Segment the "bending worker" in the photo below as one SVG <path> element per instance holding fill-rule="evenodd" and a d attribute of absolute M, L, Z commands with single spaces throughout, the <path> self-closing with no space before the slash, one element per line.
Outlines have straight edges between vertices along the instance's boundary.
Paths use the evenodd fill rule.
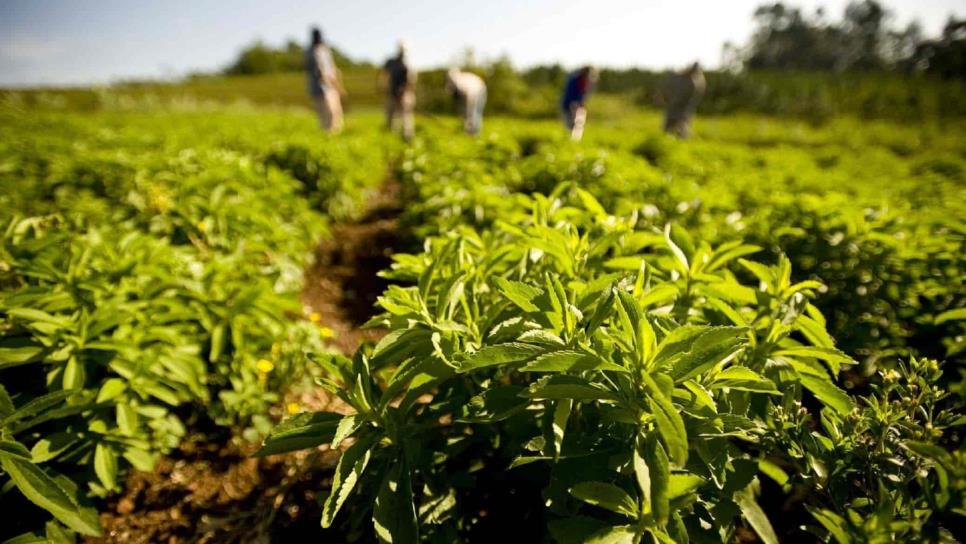
<path fill-rule="evenodd" d="M 446 79 L 446 88 L 461 104 L 464 109 L 464 128 L 467 134 L 476 135 L 481 131 L 482 121 L 487 95 L 486 86 L 482 78 L 472 72 L 462 71 L 454 67 L 448 71 Z"/>
<path fill-rule="evenodd" d="M 688 137 L 690 133 L 690 123 L 703 96 L 706 88 L 705 78 L 699 63 L 695 63 L 681 73 L 672 73 L 666 79 L 662 90 L 663 98 L 666 106 L 664 126 L 664 131 L 683 139 Z"/>
<path fill-rule="evenodd" d="M 399 41 L 397 55 L 387 60 L 380 75 L 380 81 L 387 91 L 386 121 L 388 130 L 393 130 L 396 117 L 401 117 L 403 137 L 406 142 L 411 141 L 414 131 L 415 86 L 417 77 L 417 73 L 409 64 L 407 57 L 407 48 L 405 42 Z"/>
<path fill-rule="evenodd" d="M 331 132 L 339 132 L 343 127 L 343 112 L 341 104 L 341 94 L 346 94 L 341 79 L 341 75 L 334 61 L 331 49 L 324 42 L 321 30 L 316 27 L 312 29 L 310 46 L 306 51 L 305 63 L 309 93 L 316 109 L 322 129 Z"/>
<path fill-rule="evenodd" d="M 568 75 L 561 101 L 561 107 L 565 125 L 571 134 L 571 138 L 576 141 L 582 139 L 587 113 L 585 104 L 588 95 L 597 78 L 597 71 L 591 66 L 585 66 Z"/>

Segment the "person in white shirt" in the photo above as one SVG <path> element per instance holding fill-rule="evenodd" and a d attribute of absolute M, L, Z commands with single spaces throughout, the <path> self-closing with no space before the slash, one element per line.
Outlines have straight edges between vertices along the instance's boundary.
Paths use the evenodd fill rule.
<path fill-rule="evenodd" d="M 320 28 L 313 28 L 311 34 L 311 42 L 309 47 L 306 51 L 305 63 L 308 87 L 308 91 L 312 99 L 318 115 L 321 127 L 325 130 L 333 133 L 338 132 L 343 128 L 343 112 L 341 104 L 341 95 L 345 93 L 340 73 L 334 61 L 331 49 L 325 44 Z"/>
<path fill-rule="evenodd" d="M 486 84 L 478 75 L 451 67 L 447 74 L 446 85 L 447 90 L 452 93 L 457 100 L 461 101 L 464 111 L 464 130 L 471 135 L 477 135 L 482 127 L 482 118 L 487 96 Z"/>

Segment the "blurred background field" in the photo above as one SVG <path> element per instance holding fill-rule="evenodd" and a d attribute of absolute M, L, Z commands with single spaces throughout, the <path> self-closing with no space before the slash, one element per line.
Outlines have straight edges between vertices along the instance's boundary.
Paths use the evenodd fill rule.
<path fill-rule="evenodd" d="M 943 79 L 922 74 L 864 73 L 831 74 L 827 73 L 750 72 L 744 73 L 712 72 L 707 74 L 709 91 L 697 112 L 708 115 L 743 113 L 791 117 L 818 124 L 835 116 L 849 116 L 864 119 L 886 119 L 915 123 L 945 122 L 966 116 L 966 83 L 961 79 Z M 104 87 L 23 89 L 0 91 L 0 99 L 29 106 L 84 111 L 148 105 L 153 102 L 158 105 L 204 103 L 310 108 L 305 92 L 305 75 L 301 72 L 274 72 L 254 75 L 214 75 L 198 76 L 176 83 L 122 83 Z M 507 69 L 498 79 L 487 77 L 491 95 L 488 113 L 533 118 L 556 118 L 560 74 L 552 84 L 528 84 L 524 76 Z M 633 82 L 611 83 L 605 70 L 602 76 L 600 92 L 594 97 L 594 114 L 603 121 L 623 117 L 627 112 L 640 109 L 660 111 L 655 95 L 664 75 L 658 72 L 641 72 Z M 384 108 L 384 98 L 377 86 L 377 68 L 361 66 L 343 69 L 347 94 L 343 104 L 347 112 Z M 429 114 L 453 114 L 452 99 L 445 92 L 443 82 L 445 71 L 441 69 L 421 73 L 418 85 L 417 112 Z"/>

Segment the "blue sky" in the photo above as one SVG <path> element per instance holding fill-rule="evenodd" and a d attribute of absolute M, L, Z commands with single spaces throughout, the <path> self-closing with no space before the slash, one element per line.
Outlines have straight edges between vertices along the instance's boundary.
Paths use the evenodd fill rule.
<path fill-rule="evenodd" d="M 385 59 L 401 36 L 409 42 L 414 62 L 421 67 L 442 65 L 453 61 L 468 46 L 484 59 L 507 53 L 519 66 L 558 61 L 570 66 L 591 61 L 601 65 L 664 68 L 698 60 L 711 67 L 718 64 L 723 41 L 744 42 L 752 31 L 751 13 L 763 0 L 492 0 L 477 2 L 434 0 L 399 2 L 366 0 L 342 1 L 316 1 L 114 0 L 3 0 L 0 4 L 0 85 L 107 83 L 121 78 L 177 77 L 193 70 L 210 70 L 226 65 L 240 48 L 258 38 L 275 45 L 291 37 L 303 41 L 311 24 L 321 24 L 330 40 L 354 57 L 376 60 Z M 949 14 L 966 15 L 965 0 L 885 0 L 901 23 L 919 19 L 928 34 L 938 33 Z M 847 0 L 802 0 L 794 3 L 810 10 L 822 4 L 837 19 Z"/>

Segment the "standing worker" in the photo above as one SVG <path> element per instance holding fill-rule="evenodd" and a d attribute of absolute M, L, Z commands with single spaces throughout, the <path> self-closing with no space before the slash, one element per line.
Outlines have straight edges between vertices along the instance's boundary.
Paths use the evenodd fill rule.
<path fill-rule="evenodd" d="M 703 96 L 706 88 L 706 81 L 702 70 L 699 64 L 696 62 L 687 69 L 680 73 L 671 73 L 665 81 L 663 91 L 663 98 L 666 108 L 664 127 L 664 131 L 683 139 L 688 137 L 690 133 L 690 123 Z"/>
<path fill-rule="evenodd" d="M 318 114 L 321 127 L 325 130 L 334 133 L 341 131 L 343 127 L 343 113 L 340 95 L 345 93 L 340 73 L 334 61 L 331 49 L 325 44 L 321 30 L 315 26 L 311 31 L 311 40 L 310 47 L 306 50 L 305 64 L 308 81 L 308 90 Z"/>
<path fill-rule="evenodd" d="M 446 89 L 453 94 L 454 98 L 462 102 L 464 110 L 464 128 L 467 134 L 476 135 L 481 131 L 482 121 L 487 95 L 486 86 L 482 78 L 472 72 L 462 71 L 454 67 L 448 71 L 446 81 Z"/>
<path fill-rule="evenodd" d="M 562 110 L 565 125 L 570 132 L 572 140 L 577 141 L 581 139 L 586 121 L 587 113 L 585 103 L 591 88 L 597 81 L 597 70 L 591 66 L 585 66 L 568 75 L 564 88 L 560 106 Z"/>
<path fill-rule="evenodd" d="M 386 115 L 387 129 L 393 130 L 396 116 L 401 117 L 403 137 L 408 143 L 413 137 L 414 127 L 415 86 L 417 77 L 416 71 L 409 65 L 407 57 L 407 48 L 405 42 L 400 40 L 397 55 L 387 60 L 380 75 L 381 84 L 386 87 L 388 94 L 387 98 Z"/>

